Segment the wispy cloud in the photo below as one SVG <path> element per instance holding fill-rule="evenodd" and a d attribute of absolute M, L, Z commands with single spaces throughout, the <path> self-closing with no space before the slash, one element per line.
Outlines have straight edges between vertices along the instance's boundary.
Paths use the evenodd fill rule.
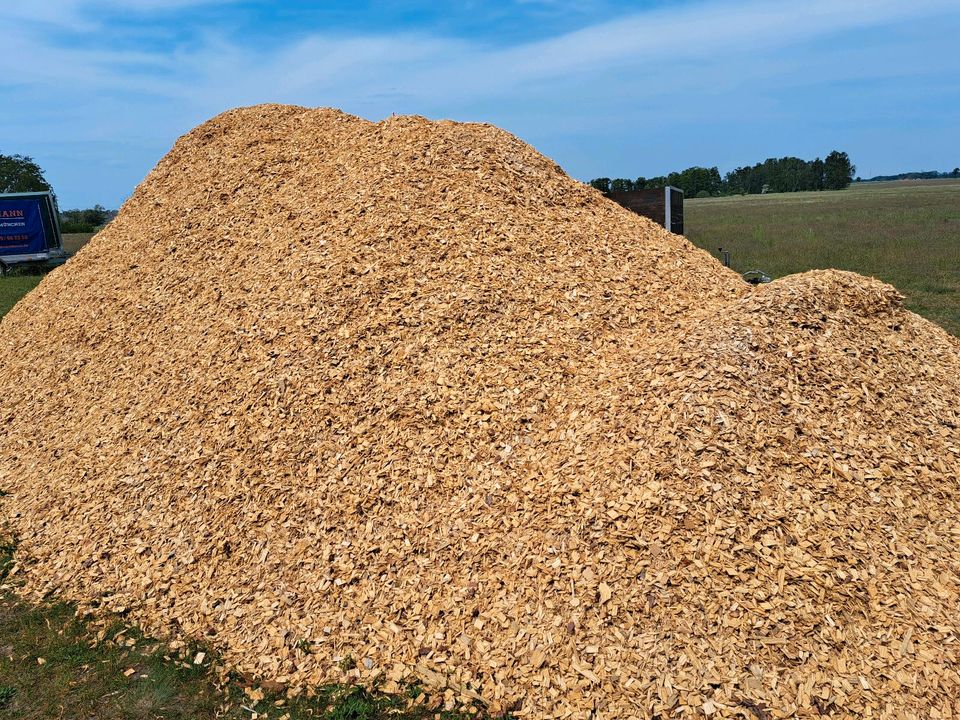
<path fill-rule="evenodd" d="M 598 129 L 611 126 L 656 127 L 665 119 L 700 114 L 709 106 L 728 123 L 751 122 L 759 112 L 775 116 L 780 106 L 793 104 L 789 89 L 889 78 L 891 93 L 899 92 L 896 79 L 906 76 L 943 78 L 960 70 L 960 62 L 945 51 L 940 67 L 925 64 L 920 49 L 930 40 L 922 34 L 906 44 L 897 63 L 883 56 L 884 43 L 867 34 L 903 27 L 960 27 L 960 10 L 954 0 L 809 0 L 805 3 L 716 0 L 683 3 L 622 15 L 544 39 L 519 40 L 505 47 L 485 39 L 409 26 L 395 32 L 341 31 L 295 27 L 280 33 L 241 36 L 199 22 L 165 43 L 137 43 L 138 33 L 152 36 L 162 19 L 229 4 L 230 0 L 52 0 L 22 5 L 14 12 L 22 30 L 7 37 L 13 48 L 0 56 L 0 73 L 16 93 L 42 103 L 46 96 L 90 110 L 90 97 L 98 100 L 91 112 L 69 117 L 57 131 L 77 141 L 115 139 L 119 147 L 152 135 L 151 153 L 171 143 L 172 135 L 227 107 L 266 101 L 337 106 L 375 118 L 397 111 L 493 120 L 543 145 L 574 171 L 590 172 L 582 146 L 563 147 L 564 140 L 581 143 L 592 134 L 596 155 L 609 159 L 617 154 Z M 101 27 L 122 9 L 153 20 L 142 25 L 125 21 L 123 39 L 113 47 Z M 26 118 L 9 118 L 0 121 L 3 136 L 37 142 L 51 127 L 28 129 Z M 579 3 L 536 0 L 540 6 L 573 12 Z"/>
<path fill-rule="evenodd" d="M 238 0 L 43 0 L 31 2 L 22 2 L 10 3 L 4 9 L 5 22 L 28 21 L 40 23 L 49 26 L 67 28 L 75 32 L 87 32 L 104 27 L 103 20 L 105 13 L 119 10 L 127 14 L 142 15 L 174 12 L 189 8 L 213 5 L 225 5 L 238 2 Z"/>

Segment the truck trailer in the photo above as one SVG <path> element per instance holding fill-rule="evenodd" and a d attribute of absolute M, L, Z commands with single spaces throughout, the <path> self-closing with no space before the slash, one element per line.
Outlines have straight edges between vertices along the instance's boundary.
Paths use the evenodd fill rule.
<path fill-rule="evenodd" d="M 15 266 L 27 264 L 59 264 L 66 261 L 67 255 L 63 249 L 59 215 L 54 196 L 51 192 L 0 193 L 0 273 L 5 274 Z"/>

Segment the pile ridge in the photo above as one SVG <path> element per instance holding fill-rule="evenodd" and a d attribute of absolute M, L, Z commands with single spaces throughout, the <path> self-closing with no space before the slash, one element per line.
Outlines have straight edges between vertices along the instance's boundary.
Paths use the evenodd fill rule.
<path fill-rule="evenodd" d="M 960 588 L 960 342 L 906 310 L 893 287 L 850 273 L 817 270 L 754 289 L 685 240 L 609 202 L 510 134 L 491 126 L 393 117 L 376 124 L 332 110 L 259 106 L 226 112 L 185 135 L 142 183 L 111 224 L 0 321 L 0 509 L 16 537 L 25 593 L 55 592 L 101 612 L 123 611 L 152 634 L 213 642 L 237 671 L 299 688 L 332 680 L 400 684 L 417 680 L 525 717 L 587 718 L 662 717 L 683 712 L 723 717 L 951 717 L 960 712 L 957 642 Z"/>

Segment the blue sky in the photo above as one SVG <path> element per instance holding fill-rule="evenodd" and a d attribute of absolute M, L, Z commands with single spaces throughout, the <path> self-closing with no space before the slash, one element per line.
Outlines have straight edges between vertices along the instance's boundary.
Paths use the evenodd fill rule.
<path fill-rule="evenodd" d="M 605 0 L 527 0 L 426 2 L 211 0 L 5 0 L 0 76 L 4 102 L 0 120 L 0 152 L 32 155 L 45 170 L 64 207 L 118 206 L 181 133 L 227 108 L 269 101 L 335 107 L 376 121 L 393 113 L 496 123 L 551 156 L 575 178 L 652 176 L 696 164 L 731 169 L 776 155 L 823 156 L 834 148 L 848 151 L 863 176 L 923 169 L 949 170 L 960 164 L 960 2 L 956 0 L 694 0 L 613 3 Z"/>

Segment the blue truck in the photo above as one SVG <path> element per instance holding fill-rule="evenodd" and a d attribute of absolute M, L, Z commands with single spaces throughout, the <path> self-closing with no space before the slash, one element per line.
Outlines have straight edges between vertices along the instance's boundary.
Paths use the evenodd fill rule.
<path fill-rule="evenodd" d="M 51 192 L 0 193 L 0 274 L 5 274 L 15 266 L 26 264 L 37 264 L 50 265 L 65 262 L 67 255 L 63 249 L 59 215 L 54 197 Z"/>

